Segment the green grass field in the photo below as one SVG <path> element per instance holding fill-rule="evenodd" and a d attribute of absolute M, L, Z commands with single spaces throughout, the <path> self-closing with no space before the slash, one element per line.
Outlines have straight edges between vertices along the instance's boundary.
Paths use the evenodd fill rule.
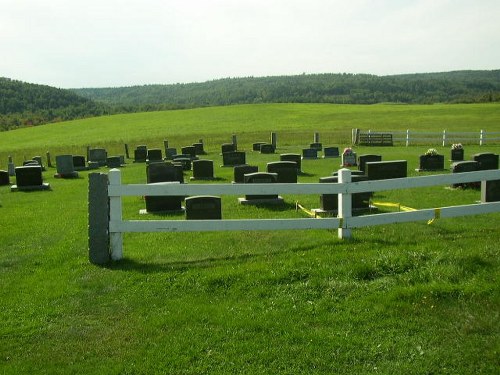
<path fill-rule="evenodd" d="M 0 374 L 82 374 L 143 374 L 160 373 L 183 374 L 348 374 L 497 374 L 500 369 L 499 315 L 500 311 L 499 265 L 500 213 L 439 220 L 430 225 L 424 222 L 388 225 L 354 230 L 352 241 L 338 240 L 336 230 L 254 231 L 187 233 L 125 234 L 123 260 L 102 268 L 88 263 L 87 208 L 88 172 L 80 172 L 79 180 L 54 179 L 55 167 L 43 173 L 52 190 L 43 192 L 10 192 L 8 185 L 0 188 Z M 266 162 L 279 160 L 279 153 L 300 151 L 318 130 L 324 145 L 349 146 L 351 128 L 469 131 L 483 129 L 500 132 L 500 105 L 404 106 L 256 105 L 123 115 L 70 122 L 0 133 L 0 169 L 7 169 L 7 156 L 12 154 L 17 165 L 26 156 L 66 153 L 84 154 L 86 145 L 106 147 L 111 154 L 123 154 L 123 143 L 162 147 L 165 138 L 176 148 L 204 139 L 208 158 L 221 165 L 220 143 L 229 142 L 233 133 L 238 135 L 239 148 L 247 150 L 247 161 L 265 171 Z M 472 189 L 460 190 L 437 187 L 379 192 L 373 200 L 423 208 L 472 203 L 479 199 L 480 192 Z M 318 196 L 285 196 L 284 208 L 272 209 L 239 206 L 234 196 L 223 197 L 223 218 L 274 218 L 307 217 L 295 208 L 296 201 L 309 208 L 319 207 Z M 386 160 L 407 159 L 410 176 L 417 175 L 418 156 L 431 147 L 448 156 L 450 147 L 425 145 L 408 147 L 356 148 L 357 154 L 378 153 Z M 299 182 L 316 182 L 339 168 L 340 159 L 304 160 Z M 277 154 L 264 156 L 250 151 L 252 142 L 268 139 L 270 131 L 278 132 Z M 159 219 L 159 215 L 138 215 L 145 204 L 142 197 L 124 198 L 124 218 Z M 129 162 L 122 170 L 123 183 L 146 183 L 145 165 Z M 479 152 L 500 152 L 500 145 L 465 145 L 465 159 Z M 232 181 L 232 168 L 215 168 L 219 184 Z M 182 214 L 162 218 L 182 219 Z"/>

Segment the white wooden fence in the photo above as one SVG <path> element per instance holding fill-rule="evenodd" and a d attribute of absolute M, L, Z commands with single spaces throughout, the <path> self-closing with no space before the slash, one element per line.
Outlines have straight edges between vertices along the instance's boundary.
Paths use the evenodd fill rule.
<path fill-rule="evenodd" d="M 500 132 L 493 132 L 482 130 L 474 132 L 456 132 L 444 130 L 431 132 L 429 131 L 414 131 L 409 129 L 405 131 L 374 131 L 370 130 L 366 131 L 361 131 L 361 133 L 375 136 L 378 134 L 393 134 L 393 142 L 398 142 L 405 143 L 406 147 L 412 144 L 427 144 L 434 145 L 439 144 L 443 146 L 451 145 L 455 143 L 484 145 L 500 143 Z"/>
<path fill-rule="evenodd" d="M 352 229 L 368 226 L 462 216 L 500 212 L 500 202 L 491 202 L 409 211 L 352 216 L 351 205 L 353 193 L 370 192 L 398 189 L 414 188 L 482 181 L 482 189 L 486 189 L 486 180 L 500 180 L 500 170 L 494 170 L 371 181 L 351 182 L 351 170 L 342 168 L 339 172 L 339 183 L 297 183 L 249 184 L 178 184 L 180 183 L 127 185 L 121 183 L 121 171 L 113 168 L 108 175 L 96 173 L 90 175 L 89 188 L 89 257 L 93 263 L 103 263 L 110 259 L 117 260 L 123 257 L 123 232 L 170 232 L 203 231 L 308 229 L 338 229 L 338 238 L 350 238 Z M 172 195 L 176 196 L 215 195 L 260 195 L 263 194 L 338 194 L 338 218 L 259 219 L 205 220 L 122 220 L 122 196 L 145 196 Z M 93 176 L 102 178 L 100 183 L 92 183 Z"/>

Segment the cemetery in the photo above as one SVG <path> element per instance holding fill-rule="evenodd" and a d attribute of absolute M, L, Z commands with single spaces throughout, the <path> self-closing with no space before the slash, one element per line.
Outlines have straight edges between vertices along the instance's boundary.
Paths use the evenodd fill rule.
<path fill-rule="evenodd" d="M 43 358 L 50 358 L 61 336 L 69 360 L 83 363 L 83 342 L 93 345 L 102 340 L 112 345 L 129 345 L 128 352 L 140 361 L 145 351 L 156 350 L 140 341 L 167 330 L 171 338 L 160 343 L 186 359 L 181 365 L 211 363 L 211 356 L 229 354 L 222 343 L 231 342 L 238 357 L 247 354 L 249 339 L 257 350 L 262 350 L 261 340 L 285 348 L 288 356 L 271 349 L 281 365 L 303 363 L 316 356 L 329 356 L 323 335 L 338 337 L 340 347 L 358 347 L 356 356 L 378 348 L 367 343 L 365 331 L 354 324 L 392 334 L 409 357 L 395 353 L 387 340 L 382 342 L 380 357 L 408 361 L 407 370 L 416 363 L 430 372 L 441 360 L 449 368 L 460 362 L 468 370 L 472 369 L 460 356 L 484 349 L 484 340 L 494 340 L 495 321 L 475 305 L 486 304 L 491 312 L 496 268 L 496 247 L 499 188 L 498 145 L 463 145 L 463 156 L 451 154 L 451 145 L 380 146 L 352 144 L 349 137 L 328 136 L 319 131 L 320 142 L 311 142 L 312 129 L 295 137 L 279 128 L 272 143 L 269 131 L 256 133 L 229 131 L 215 137 L 202 132 L 180 135 L 167 132 L 154 137 L 127 139 L 131 153 L 123 158 L 124 141 L 88 142 L 81 145 L 47 146 L 22 151 L 0 149 L 0 205 L 4 253 L 1 258 L 6 289 L 34 291 L 3 299 L 9 330 L 3 337 L 13 354 L 8 359 L 21 369 L 27 358 L 12 347 L 30 345 Z M 430 146 L 445 158 L 442 169 L 422 168 L 420 157 Z M 470 334 L 460 328 L 472 315 L 476 318 Z M 254 149 L 258 141 L 272 146 L 273 153 Z M 42 164 L 22 165 L 34 155 L 42 155 Z M 238 140 L 222 152 L 222 145 L 235 134 Z M 409 339 L 402 320 L 418 333 Z M 304 157 L 303 150 L 315 149 L 315 157 Z M 88 350 L 100 361 L 110 357 Z M 45 156 L 48 148 L 53 158 L 49 164 Z M 314 217 L 301 210 L 299 206 L 316 213 Z M 434 356 L 430 362 L 425 358 L 431 351 Z M 423 356 L 415 347 L 422 344 Z M 97 250 L 109 247 L 109 254 Z M 322 364 L 325 373 L 332 368 Z M 298 373 L 309 370 L 296 367 Z"/>

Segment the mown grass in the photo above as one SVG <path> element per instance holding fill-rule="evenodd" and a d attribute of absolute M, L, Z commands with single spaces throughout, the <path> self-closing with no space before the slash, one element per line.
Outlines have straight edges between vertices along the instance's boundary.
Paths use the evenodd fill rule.
<path fill-rule="evenodd" d="M 81 172 L 78 180 L 54 179 L 55 168 L 43 173 L 53 191 L 12 194 L 8 187 L 0 187 L 0 307 L 0 373 L 120 373 L 129 374 L 170 373 L 323 374 L 328 373 L 493 374 L 499 371 L 499 222 L 500 214 L 436 220 L 432 225 L 421 222 L 356 229 L 353 241 L 340 241 L 335 230 L 125 234 L 123 260 L 101 268 L 88 263 L 87 236 L 87 172 Z M 397 203 L 416 208 L 472 203 L 480 198 L 478 190 L 452 190 L 439 186 L 430 188 L 379 192 L 374 200 Z M 238 206 L 235 196 L 223 197 L 223 218 L 250 217 L 305 217 L 293 209 L 297 200 L 310 209 L 319 206 L 318 196 L 285 196 L 285 210 Z M 410 175 L 417 175 L 418 156 L 426 147 L 357 148 L 358 153 L 381 153 L 385 160 L 407 159 Z M 299 177 L 299 182 L 313 182 L 339 168 L 339 158 L 303 162 L 304 175 Z M 317 106 L 303 107 L 300 123 L 311 136 L 281 145 L 278 152 L 298 152 L 318 128 L 306 128 L 308 116 L 315 117 Z M 130 197 L 124 201 L 124 217 L 145 219 L 159 217 L 137 213 L 145 206 L 142 197 Z M 122 170 L 124 183 L 145 183 L 144 165 L 129 163 Z M 40 143 L 9 145 L 18 155 L 46 148 L 49 140 L 36 133 Z M 247 160 L 265 170 L 265 162 L 277 160 L 279 155 L 264 156 L 248 151 Z M 466 146 L 466 158 L 479 151 L 500 153 L 500 146 Z M 220 165 L 218 144 L 207 142 L 208 158 Z M 221 183 L 232 180 L 231 168 L 215 168 Z M 93 132 L 81 132 L 79 146 L 95 142 Z M 198 140 L 177 130 L 174 147 L 181 147 L 183 139 Z M 206 139 L 224 139 L 217 129 L 202 133 Z M 119 141 L 103 133 L 102 145 L 119 146 Z M 234 109 L 228 109 L 219 123 L 229 123 Z M 45 133 L 56 134 L 56 128 L 69 124 L 47 125 Z M 270 113 L 263 134 L 273 129 L 274 121 Z M 483 115 L 478 114 L 470 121 L 480 123 Z M 155 135 L 147 133 L 142 139 L 153 139 Z M 436 148 L 448 156 L 448 148 Z M 406 109 L 417 112 L 420 105 Z M 250 142 L 241 145 L 248 150 Z"/>

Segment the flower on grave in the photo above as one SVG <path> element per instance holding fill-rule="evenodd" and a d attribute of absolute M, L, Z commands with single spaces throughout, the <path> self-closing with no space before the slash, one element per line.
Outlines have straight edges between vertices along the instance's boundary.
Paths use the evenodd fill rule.
<path fill-rule="evenodd" d="M 427 156 L 433 156 L 438 155 L 438 151 L 436 149 L 432 148 L 431 148 L 429 149 L 425 152 L 426 157 Z"/>
<path fill-rule="evenodd" d="M 350 156 L 348 155 L 353 155 L 353 150 L 349 147 L 345 148 L 343 151 L 343 155 Z"/>
<path fill-rule="evenodd" d="M 460 143 L 456 143 L 458 144 L 452 144 L 451 149 L 454 150 L 462 150 L 463 148 L 462 144 Z"/>

